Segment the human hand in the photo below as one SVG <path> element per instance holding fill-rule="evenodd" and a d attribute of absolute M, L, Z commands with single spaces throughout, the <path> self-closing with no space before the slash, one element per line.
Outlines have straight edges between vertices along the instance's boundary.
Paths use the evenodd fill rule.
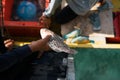
<path fill-rule="evenodd" d="M 42 15 L 39 19 L 39 26 L 41 23 L 42 27 L 46 28 L 50 28 L 49 27 L 51 23 L 51 19 L 47 17 Z"/>
<path fill-rule="evenodd" d="M 31 48 L 32 52 L 39 51 L 44 51 L 50 49 L 49 47 L 48 49 L 48 44 L 47 44 L 51 36 L 49 35 L 47 36 L 43 39 L 42 39 L 35 41 L 34 41 L 29 44 L 30 50 Z"/>
<path fill-rule="evenodd" d="M 14 44 L 14 40 L 10 39 L 8 39 L 4 41 L 5 47 L 9 50 L 11 50 L 12 49 Z"/>

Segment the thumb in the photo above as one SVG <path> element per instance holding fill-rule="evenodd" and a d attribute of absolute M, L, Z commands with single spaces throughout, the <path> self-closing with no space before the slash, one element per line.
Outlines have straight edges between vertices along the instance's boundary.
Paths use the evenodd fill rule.
<path fill-rule="evenodd" d="M 31 47 L 32 52 L 39 51 L 43 49 L 45 48 L 43 47 L 45 47 L 47 43 L 50 39 L 51 36 L 49 35 L 47 36 L 43 39 L 42 39 L 35 41 L 31 42 L 31 44 L 29 44 L 30 49 Z"/>
<path fill-rule="evenodd" d="M 48 42 L 50 40 L 51 36 L 52 35 L 47 35 L 43 40 L 44 42 Z"/>

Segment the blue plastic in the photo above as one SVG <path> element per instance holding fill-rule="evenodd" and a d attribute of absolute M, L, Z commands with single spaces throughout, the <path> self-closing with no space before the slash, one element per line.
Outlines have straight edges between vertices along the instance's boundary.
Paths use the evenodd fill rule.
<path fill-rule="evenodd" d="M 33 20 L 35 18 L 37 10 L 36 6 L 31 2 L 27 1 L 22 1 L 18 6 L 17 10 L 17 14 L 20 19 L 23 20 L 30 21 L 28 20 Z"/>
<path fill-rule="evenodd" d="M 73 38 L 78 37 L 81 33 L 80 29 L 76 29 L 71 32 L 63 36 L 64 39 Z"/>

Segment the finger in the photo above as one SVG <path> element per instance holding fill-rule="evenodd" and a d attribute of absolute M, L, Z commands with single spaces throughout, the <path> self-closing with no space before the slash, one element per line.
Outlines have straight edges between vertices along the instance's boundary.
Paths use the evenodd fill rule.
<path fill-rule="evenodd" d="M 43 25 L 43 27 L 47 28 L 46 23 L 44 21 L 42 25 Z"/>
<path fill-rule="evenodd" d="M 48 25 L 44 23 L 42 23 L 38 24 L 43 28 L 49 28 L 49 26 Z"/>
<path fill-rule="evenodd" d="M 46 45 L 44 49 L 44 51 L 48 51 L 53 50 L 48 46 L 50 45 Z"/>
<path fill-rule="evenodd" d="M 40 22 L 43 18 L 43 17 L 42 15 L 39 19 Z"/>
<path fill-rule="evenodd" d="M 52 35 L 47 35 L 43 40 L 44 42 L 48 42 L 50 40 L 51 36 Z"/>
<path fill-rule="evenodd" d="M 4 41 L 4 44 L 10 41 L 10 39 L 8 39 Z"/>
<path fill-rule="evenodd" d="M 5 47 L 9 48 L 13 46 L 13 42 L 8 42 L 10 43 L 5 44 Z"/>
<path fill-rule="evenodd" d="M 4 44 L 6 44 L 10 42 L 14 42 L 14 40 L 8 39 L 4 41 Z"/>
<path fill-rule="evenodd" d="M 48 23 L 44 23 L 44 27 L 47 28 L 49 28 L 49 24 Z"/>

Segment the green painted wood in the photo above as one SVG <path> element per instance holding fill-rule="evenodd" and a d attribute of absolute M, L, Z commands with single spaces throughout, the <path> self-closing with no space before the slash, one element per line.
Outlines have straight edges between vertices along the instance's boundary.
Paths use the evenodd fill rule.
<path fill-rule="evenodd" d="M 120 49 L 102 49 L 86 48 L 77 48 L 76 51 L 77 49 L 78 53 L 74 55 L 74 59 L 75 71 L 75 80 L 120 80 Z"/>

